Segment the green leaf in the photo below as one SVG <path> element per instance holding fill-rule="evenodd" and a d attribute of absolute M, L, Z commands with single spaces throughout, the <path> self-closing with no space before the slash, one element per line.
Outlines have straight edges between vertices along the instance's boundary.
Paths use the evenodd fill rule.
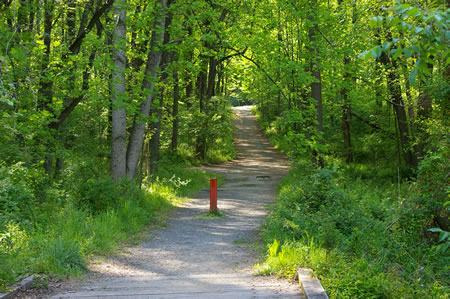
<path fill-rule="evenodd" d="M 420 54 L 420 49 L 415 45 L 413 45 L 408 48 L 412 49 L 416 54 Z"/>
<path fill-rule="evenodd" d="M 441 232 L 439 240 L 439 242 L 441 242 L 448 239 L 449 233 L 449 232 L 448 232 L 445 231 Z"/>
<path fill-rule="evenodd" d="M 442 229 L 438 228 L 431 228 L 429 229 L 428 230 L 428 231 L 433 232 L 443 232 Z"/>
<path fill-rule="evenodd" d="M 418 71 L 418 69 L 414 68 L 416 69 L 413 69 L 409 77 L 408 78 L 408 79 L 411 84 L 411 85 L 415 86 L 415 81 Z"/>
<path fill-rule="evenodd" d="M 437 250 L 442 252 L 446 252 L 449 246 L 450 246 L 450 242 L 446 242 L 446 243 L 441 244 L 435 248 L 437 249 Z"/>
<path fill-rule="evenodd" d="M 368 51 L 365 51 L 359 54 L 358 57 L 359 59 L 363 58 L 367 58 L 369 53 L 370 53 L 370 50 L 366 50 Z"/>
<path fill-rule="evenodd" d="M 369 19 L 369 24 L 372 28 L 376 28 L 380 26 L 381 26 L 383 19 L 383 17 L 381 16 L 376 16 Z"/>
<path fill-rule="evenodd" d="M 381 55 L 382 54 L 382 50 L 381 46 L 377 46 L 373 48 L 370 51 L 372 55 L 372 56 L 374 59 L 378 59 Z"/>
<path fill-rule="evenodd" d="M 412 56 L 411 50 L 408 48 L 404 48 L 404 52 L 406 56 L 407 58 L 408 56 L 408 58 Z"/>
<path fill-rule="evenodd" d="M 22 60 L 21 61 L 26 59 L 26 55 L 24 50 L 22 48 L 18 47 L 15 47 L 11 49 L 11 52 L 12 56 L 18 60 Z"/>
<path fill-rule="evenodd" d="M 425 29 L 422 27 L 415 27 L 415 33 L 418 34 Z"/>
<path fill-rule="evenodd" d="M 407 14 L 409 15 L 407 16 L 419 16 L 420 14 L 420 10 L 417 8 L 413 8 L 409 10 Z"/>

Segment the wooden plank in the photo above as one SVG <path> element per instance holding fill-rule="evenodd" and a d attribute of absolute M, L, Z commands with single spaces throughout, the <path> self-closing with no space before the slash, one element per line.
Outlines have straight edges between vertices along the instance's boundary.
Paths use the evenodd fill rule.
<path fill-rule="evenodd" d="M 299 282 L 304 292 L 304 293 L 308 299 L 327 299 L 329 298 L 326 293 L 320 282 L 317 278 L 313 276 L 313 272 L 311 269 L 303 268 L 299 268 L 297 272 L 298 274 Z"/>

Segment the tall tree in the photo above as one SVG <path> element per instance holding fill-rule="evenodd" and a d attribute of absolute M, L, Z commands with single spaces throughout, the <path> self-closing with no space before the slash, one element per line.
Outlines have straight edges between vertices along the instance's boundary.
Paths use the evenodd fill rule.
<path fill-rule="evenodd" d="M 114 66 L 114 70 L 112 78 L 112 120 L 111 171 L 111 175 L 115 180 L 126 177 L 126 155 L 127 151 L 126 142 L 126 110 L 125 106 L 126 100 L 126 83 L 125 79 L 126 61 L 126 7 L 127 3 L 126 0 L 116 0 L 114 10 L 116 27 L 114 31 L 113 44 L 114 49 L 113 54 Z"/>
<path fill-rule="evenodd" d="M 152 35 L 150 43 L 150 49 L 147 58 L 146 66 L 144 74 L 143 86 L 143 98 L 139 113 L 134 118 L 133 124 L 130 132 L 130 136 L 126 154 L 126 171 L 129 178 L 134 178 L 136 175 L 138 163 L 145 133 L 146 121 L 149 115 L 153 100 L 154 94 L 155 84 L 158 78 L 158 70 L 160 66 L 162 52 L 161 47 L 163 43 L 165 28 L 167 0 L 159 0 L 156 2 L 155 15 L 155 19 L 152 31 Z"/>
<path fill-rule="evenodd" d="M 317 140 L 319 144 L 325 144 L 321 136 L 323 129 L 323 116 L 322 93 L 322 87 L 320 67 L 319 52 L 319 47 L 317 39 L 319 34 L 319 31 L 317 18 L 314 14 L 314 9 L 316 8 L 317 4 L 315 0 L 311 1 L 311 5 L 308 18 L 310 22 L 309 27 L 309 31 L 308 35 L 310 44 L 308 48 L 310 55 L 310 70 L 313 80 L 310 85 L 311 91 L 311 98 L 315 101 L 316 115 L 316 129 L 319 135 Z M 324 167 L 324 161 L 319 149 L 313 149 L 313 162 L 320 167 Z"/>

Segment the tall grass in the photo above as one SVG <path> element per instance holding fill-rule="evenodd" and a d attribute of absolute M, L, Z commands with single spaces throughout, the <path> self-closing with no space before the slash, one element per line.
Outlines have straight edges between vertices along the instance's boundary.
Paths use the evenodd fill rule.
<path fill-rule="evenodd" d="M 10 177 L 0 177 L 0 182 L 5 189 L 0 194 L 0 204 L 7 209 L 0 219 L 0 291 L 26 274 L 37 273 L 57 277 L 64 277 L 82 274 L 87 268 L 86 263 L 92 255 L 110 254 L 116 250 L 126 241 L 136 236 L 158 215 L 182 201 L 184 196 L 197 192 L 201 188 L 206 186 L 211 175 L 199 170 L 189 169 L 184 165 L 167 163 L 153 179 L 141 189 L 131 181 L 114 182 L 107 176 L 84 180 L 77 175 L 73 178 L 77 182 L 68 182 L 64 186 L 57 184 L 47 188 L 45 200 L 40 200 L 32 195 L 33 193 L 27 185 L 12 182 Z M 21 192 L 28 189 L 30 205 L 24 205 L 15 201 L 15 191 Z"/>
<path fill-rule="evenodd" d="M 279 199 L 265 223 L 263 230 L 263 238 L 268 249 L 264 264 L 256 266 L 260 274 L 274 274 L 293 277 L 298 267 L 311 267 L 319 277 L 331 298 L 448 298 L 450 276 L 448 271 L 449 257 L 444 253 L 436 251 L 433 236 L 427 235 L 424 229 L 427 220 L 412 203 L 417 192 L 412 183 L 404 182 L 399 186 L 386 179 L 368 180 L 353 176 L 360 171 L 345 169 L 335 170 L 325 169 L 319 170 L 302 163 L 293 167 L 280 186 Z"/>

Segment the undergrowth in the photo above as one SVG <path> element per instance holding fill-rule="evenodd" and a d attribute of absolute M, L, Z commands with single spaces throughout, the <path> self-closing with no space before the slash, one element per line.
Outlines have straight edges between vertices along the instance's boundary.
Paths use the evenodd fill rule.
<path fill-rule="evenodd" d="M 450 259 L 448 254 L 449 234 L 437 228 L 440 220 L 449 218 L 448 192 L 450 167 L 448 159 L 449 153 L 448 146 L 444 143 L 424 158 L 415 174 L 397 167 L 391 163 L 371 163 L 367 161 L 348 165 L 331 156 L 326 159 L 327 168 L 317 169 L 308 162 L 293 162 L 289 174 L 280 185 L 279 198 L 263 225 L 263 241 L 267 249 L 263 263 L 255 266 L 258 273 L 264 275 L 273 274 L 293 278 L 298 267 L 311 267 L 322 283 L 330 298 L 448 298 L 450 277 Z M 286 151 L 286 147 L 275 127 L 265 132 L 280 149 Z"/>
<path fill-rule="evenodd" d="M 274 274 L 293 277 L 298 267 L 311 267 L 319 277 L 331 298 L 448 298 L 449 284 L 449 258 L 446 252 L 437 251 L 435 237 L 425 229 L 434 225 L 432 211 L 419 207 L 420 196 L 424 195 L 416 184 L 405 182 L 399 186 L 385 180 L 365 180 L 352 176 L 350 169 L 316 169 L 306 164 L 302 163 L 293 166 L 289 174 L 284 180 L 280 188 L 279 200 L 265 223 L 263 237 L 268 247 L 268 252 L 264 263 L 257 267 L 260 274 Z"/>
<path fill-rule="evenodd" d="M 0 168 L 0 255 L 0 290 L 4 290 L 26 274 L 37 273 L 60 278 L 82 274 L 86 269 L 86 263 L 92 255 L 103 255 L 112 253 L 130 238 L 136 238 L 153 218 L 180 202 L 184 197 L 197 192 L 208 184 L 208 179 L 211 175 L 199 170 L 188 168 L 186 164 L 166 160 L 164 166 L 152 180 L 144 182 L 140 188 L 134 183 L 128 180 L 113 182 L 108 175 L 100 175 L 87 169 L 85 165 L 79 169 L 71 169 L 73 173 L 65 175 L 66 181 L 48 182 L 42 173 L 34 168 L 26 168 L 21 163 L 8 168 Z"/>

